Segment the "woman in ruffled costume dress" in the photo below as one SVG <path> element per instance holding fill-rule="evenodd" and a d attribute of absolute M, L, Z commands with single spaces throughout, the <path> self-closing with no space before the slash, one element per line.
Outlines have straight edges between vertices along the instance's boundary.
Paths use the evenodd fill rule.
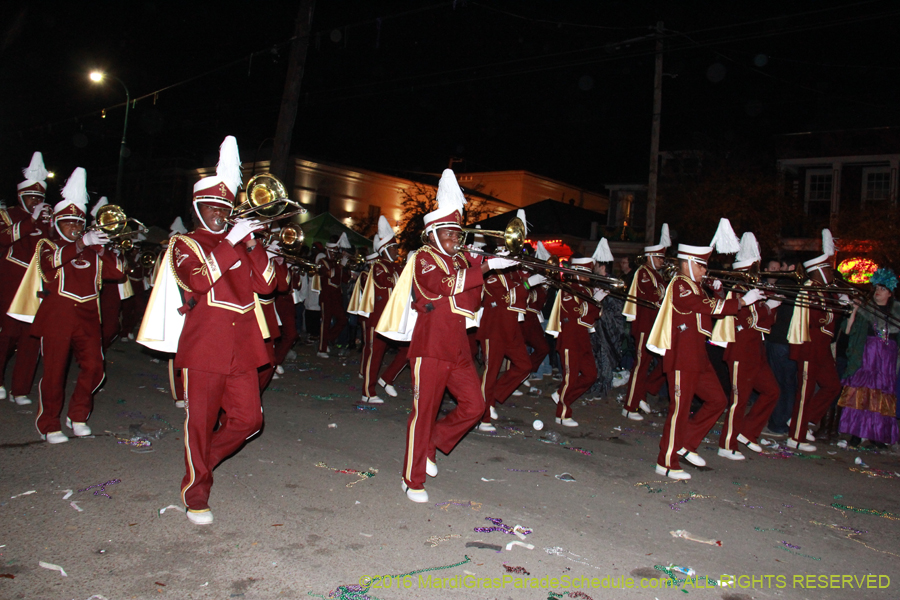
<path fill-rule="evenodd" d="M 848 362 L 842 382 L 844 386 L 838 405 L 843 408 L 840 420 L 839 431 L 854 437 L 850 445 L 857 445 L 860 438 L 883 444 L 895 445 L 900 437 L 897 421 L 896 393 L 898 358 L 898 339 L 900 335 L 900 304 L 892 297 L 899 278 L 889 269 L 879 268 L 869 281 L 874 287 L 872 299 L 864 308 L 855 307 L 847 322 L 846 331 L 849 336 L 847 355 Z"/>

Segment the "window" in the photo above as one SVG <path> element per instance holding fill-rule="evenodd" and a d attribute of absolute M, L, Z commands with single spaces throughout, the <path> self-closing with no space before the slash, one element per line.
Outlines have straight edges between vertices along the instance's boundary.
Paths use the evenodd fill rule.
<path fill-rule="evenodd" d="M 831 169 L 809 169 L 806 174 L 806 194 L 805 211 L 807 215 L 821 217 L 829 217 L 832 211 L 832 194 L 833 178 Z"/>
<path fill-rule="evenodd" d="M 863 169 L 862 186 L 862 205 L 872 204 L 877 205 L 882 202 L 890 199 L 891 175 L 889 167 L 873 167 Z"/>

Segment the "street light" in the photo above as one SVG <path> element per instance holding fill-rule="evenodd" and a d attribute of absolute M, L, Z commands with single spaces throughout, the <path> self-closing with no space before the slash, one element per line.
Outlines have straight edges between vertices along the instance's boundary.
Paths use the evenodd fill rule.
<path fill-rule="evenodd" d="M 125 154 L 127 129 L 129 113 L 130 97 L 130 93 L 125 83 L 120 79 L 114 76 L 98 71 L 92 71 L 89 76 L 91 81 L 98 83 L 102 82 L 107 77 L 116 81 L 122 85 L 126 94 L 126 106 L 124 123 L 119 156 L 116 189 L 116 201 L 122 202 L 122 190 L 123 170 Z"/>

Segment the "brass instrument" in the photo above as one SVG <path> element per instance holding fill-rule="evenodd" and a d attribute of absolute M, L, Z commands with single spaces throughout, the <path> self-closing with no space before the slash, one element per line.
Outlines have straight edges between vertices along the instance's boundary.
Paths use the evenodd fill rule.
<path fill-rule="evenodd" d="M 97 213 L 94 224 L 84 230 L 81 235 L 91 230 L 104 232 L 115 246 L 127 251 L 134 247 L 131 237 L 141 233 L 146 233 L 148 230 L 145 225 L 136 219 L 127 217 L 122 209 L 118 205 L 108 204 L 101 207 Z M 135 223 L 136 229 L 130 228 L 129 223 Z"/>
<path fill-rule="evenodd" d="M 316 264 L 300 257 L 300 252 L 305 236 L 303 231 L 297 223 L 289 222 L 284 225 L 281 230 L 274 232 L 266 232 L 260 240 L 266 247 L 275 241 L 281 249 L 273 253 L 284 258 L 286 262 L 302 267 L 310 274 L 314 273 L 318 270 Z"/>
<path fill-rule="evenodd" d="M 153 267 L 155 263 L 157 255 L 151 251 L 143 251 L 139 256 L 137 262 L 140 266 L 146 269 L 149 269 Z"/>
<path fill-rule="evenodd" d="M 260 173 L 251 178 L 247 183 L 246 192 L 247 199 L 237 207 L 225 221 L 233 224 L 237 219 L 255 215 L 262 216 L 262 219 L 255 219 L 261 223 L 265 224 L 307 212 L 304 208 L 297 203 L 289 199 L 286 188 L 280 180 L 268 173 Z M 294 210 L 286 214 L 283 213 L 288 206 L 294 207 Z"/>
<path fill-rule="evenodd" d="M 503 231 L 497 230 L 486 230 L 471 228 L 462 228 L 464 234 L 480 234 L 485 236 L 503 239 L 503 246 L 509 250 L 509 255 L 504 257 L 517 262 L 524 266 L 533 270 L 538 269 L 568 274 L 574 276 L 582 276 L 615 289 L 621 289 L 626 286 L 623 280 L 556 265 L 520 253 L 524 246 L 525 236 L 525 226 L 521 219 L 513 217 Z M 473 254 L 492 257 L 502 257 L 499 255 L 479 250 L 465 246 L 462 242 L 456 246 L 457 251 L 464 250 Z"/>

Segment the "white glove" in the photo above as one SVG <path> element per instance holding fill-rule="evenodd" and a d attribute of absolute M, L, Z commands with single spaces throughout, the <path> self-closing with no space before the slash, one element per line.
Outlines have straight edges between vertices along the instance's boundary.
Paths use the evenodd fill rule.
<path fill-rule="evenodd" d="M 271 259 L 278 257 L 280 249 L 277 243 L 273 242 L 266 247 L 267 256 Z"/>
<path fill-rule="evenodd" d="M 841 294 L 838 296 L 838 300 L 841 304 L 846 305 L 850 305 L 852 302 L 850 298 L 847 294 Z"/>
<path fill-rule="evenodd" d="M 782 303 L 780 300 L 771 299 L 767 299 L 765 303 L 769 308 L 774 310 L 775 309 L 779 307 Z"/>
<path fill-rule="evenodd" d="M 716 291 L 718 291 L 722 288 L 722 284 L 721 280 L 717 279 L 713 279 L 711 283 L 711 288 Z"/>
<path fill-rule="evenodd" d="M 343 257 L 340 262 L 341 266 L 346 266 L 349 260 L 347 256 L 343 256 Z"/>
<path fill-rule="evenodd" d="M 109 237 L 104 231 L 89 230 L 81 237 L 82 243 L 86 246 L 102 246 L 109 242 Z"/>
<path fill-rule="evenodd" d="M 43 202 L 36 204 L 33 210 L 31 216 L 34 221 L 38 221 L 41 220 L 41 215 L 45 210 L 49 208 L 49 205 Z"/>
<path fill-rule="evenodd" d="M 530 288 L 545 283 L 547 279 L 544 275 L 538 274 L 534 274 L 527 279 L 527 282 Z"/>
<path fill-rule="evenodd" d="M 498 256 L 504 257 L 509 256 L 510 252 L 508 248 L 504 247 L 503 248 L 499 248 L 494 251 L 494 253 Z"/>
<path fill-rule="evenodd" d="M 760 300 L 764 297 L 762 293 L 759 289 L 754 288 L 745 293 L 742 297 L 745 305 L 750 305 Z"/>
<path fill-rule="evenodd" d="M 596 289 L 593 294 L 593 298 L 598 302 L 600 302 L 609 295 L 609 291 L 602 289 Z"/>
<path fill-rule="evenodd" d="M 488 258 L 487 263 L 490 269 L 495 270 L 502 270 L 518 264 L 514 261 L 506 258 L 491 257 L 493 258 Z"/>
<path fill-rule="evenodd" d="M 245 240 L 254 232 L 263 229 L 264 225 L 254 220 L 238 218 L 226 236 L 226 240 L 233 246 Z"/>

